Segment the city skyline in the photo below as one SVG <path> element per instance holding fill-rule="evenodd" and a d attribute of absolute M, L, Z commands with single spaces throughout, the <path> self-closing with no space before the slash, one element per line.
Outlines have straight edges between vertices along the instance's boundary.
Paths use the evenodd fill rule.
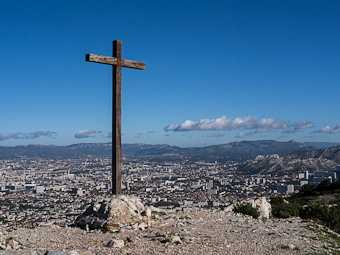
<path fill-rule="evenodd" d="M 338 110 L 338 99 L 340 90 L 337 66 L 340 60 L 339 47 L 340 4 L 335 1 L 236 2 L 176 1 L 158 3 L 154 1 L 121 3 L 117 1 L 32 1 L 14 1 L 0 4 L 0 30 L 4 39 L 0 41 L 2 63 L 0 80 L 2 91 L 0 129 L 0 146 L 10 146 L 32 144 L 47 144 L 66 145 L 85 142 L 110 142 L 112 93 L 111 68 L 100 65 L 92 65 L 85 62 L 85 53 L 95 53 L 112 56 L 112 40 L 123 40 L 123 58 L 140 60 L 146 63 L 147 69 L 142 72 L 124 69 L 122 80 L 122 143 L 168 144 L 182 146 L 200 146 L 244 140 L 272 139 L 281 141 L 294 140 L 305 142 L 311 141 L 340 142 L 340 120 Z"/>

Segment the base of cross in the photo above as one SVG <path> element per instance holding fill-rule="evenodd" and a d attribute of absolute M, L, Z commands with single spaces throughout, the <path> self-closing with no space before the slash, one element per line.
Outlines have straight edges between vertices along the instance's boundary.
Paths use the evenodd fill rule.
<path fill-rule="evenodd" d="M 105 229 L 113 232 L 117 232 L 123 227 L 130 227 L 144 229 L 150 226 L 151 211 L 150 208 L 144 206 L 140 199 L 134 196 L 120 195 L 111 195 L 113 196 L 104 199 L 101 202 L 93 203 L 87 208 L 85 212 L 80 215 L 76 220 L 74 225 L 81 228 L 86 230 L 101 229 Z"/>

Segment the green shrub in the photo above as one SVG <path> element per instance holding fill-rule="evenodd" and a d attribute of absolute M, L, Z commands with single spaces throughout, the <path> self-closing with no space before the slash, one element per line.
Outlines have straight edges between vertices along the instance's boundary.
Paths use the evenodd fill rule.
<path fill-rule="evenodd" d="M 257 219 L 260 215 L 260 213 L 257 208 L 252 207 L 252 204 L 248 203 L 240 203 L 236 205 L 235 205 L 233 209 L 233 212 L 238 213 L 245 214 L 243 215 L 248 215 L 252 216 L 252 217 Z"/>
<path fill-rule="evenodd" d="M 339 233 L 340 233 L 340 208 L 339 204 L 336 204 L 330 205 L 325 201 L 318 201 L 313 204 L 312 205 L 301 208 L 300 213 L 300 217 L 304 219 L 311 219 L 318 222 Z"/>
<path fill-rule="evenodd" d="M 299 216 L 300 205 L 296 202 L 295 201 L 290 203 L 286 202 L 283 197 L 272 197 L 271 200 L 272 214 L 274 217 L 281 218 L 288 218 L 294 216 Z"/>

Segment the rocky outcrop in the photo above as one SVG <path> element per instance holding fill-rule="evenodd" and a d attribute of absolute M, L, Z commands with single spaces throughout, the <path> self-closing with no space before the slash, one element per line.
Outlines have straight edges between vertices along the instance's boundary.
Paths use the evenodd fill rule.
<path fill-rule="evenodd" d="M 105 228 L 109 230 L 115 231 L 121 227 L 133 224 L 140 223 L 148 219 L 151 214 L 151 212 L 145 208 L 141 201 L 137 197 L 133 196 L 129 196 L 123 195 L 115 196 L 115 195 L 110 198 L 104 200 L 103 202 L 93 203 L 87 208 L 85 212 L 78 217 L 75 222 L 75 226 L 88 230 Z"/>
<path fill-rule="evenodd" d="M 334 169 L 340 162 L 340 146 L 334 146 L 334 147 L 323 149 L 307 151 L 298 151 L 288 154 L 284 156 L 278 156 L 277 154 L 264 156 L 260 155 L 252 160 L 248 160 L 242 163 L 238 166 L 238 170 L 250 174 L 264 174 L 281 173 L 283 174 L 287 172 L 300 172 L 305 170 L 309 170 L 311 172 L 316 171 L 320 171 Z"/>
<path fill-rule="evenodd" d="M 268 219 L 271 215 L 271 205 L 268 201 L 267 203 L 266 197 L 262 197 L 255 200 L 251 200 L 249 201 L 252 205 L 254 207 L 259 209 L 260 214 L 259 218 L 265 219 L 264 218 Z"/>

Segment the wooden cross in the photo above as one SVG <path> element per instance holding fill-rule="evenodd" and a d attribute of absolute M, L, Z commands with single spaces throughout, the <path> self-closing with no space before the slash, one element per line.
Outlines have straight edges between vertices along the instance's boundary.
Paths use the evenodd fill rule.
<path fill-rule="evenodd" d="M 112 193 L 116 195 L 121 194 L 121 168 L 122 170 L 121 161 L 121 77 L 122 67 L 125 67 L 139 69 L 145 69 L 145 63 L 122 59 L 122 41 L 116 39 L 113 43 L 113 57 L 110 57 L 92 54 L 86 54 L 86 61 L 110 65 L 112 65 L 113 69 L 113 95 L 112 118 L 112 182 Z"/>

